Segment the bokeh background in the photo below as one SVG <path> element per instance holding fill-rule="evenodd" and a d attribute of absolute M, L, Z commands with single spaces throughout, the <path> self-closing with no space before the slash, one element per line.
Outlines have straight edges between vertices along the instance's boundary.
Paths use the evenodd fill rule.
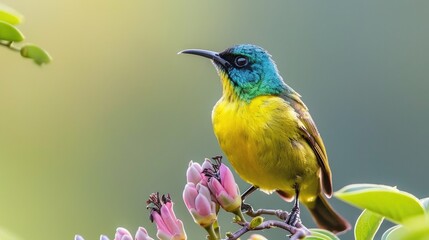
<path fill-rule="evenodd" d="M 36 43 L 49 51 L 55 60 L 51 65 L 39 67 L 4 48 L 0 49 L 0 227 L 24 240 L 71 239 L 77 232 L 89 239 L 97 239 L 101 232 L 112 237 L 117 226 L 124 226 L 133 232 L 142 224 L 154 237 L 156 228 L 149 222 L 145 202 L 149 194 L 155 191 L 172 193 L 177 214 L 185 221 L 189 239 L 203 239 L 204 231 L 193 223 L 181 199 L 181 194 L 185 181 L 185 171 L 190 160 L 199 161 L 221 153 L 212 131 L 210 116 L 212 107 L 221 95 L 220 83 L 210 62 L 196 57 L 175 55 L 178 51 L 188 48 L 202 48 L 220 51 L 236 43 L 251 43 L 263 46 L 273 55 L 286 82 L 303 95 L 303 99 L 309 107 L 327 146 L 336 190 L 347 184 L 367 182 L 394 185 L 421 198 L 429 195 L 427 186 L 429 119 L 429 1 L 283 1 L 232 1 L 60 0 L 0 0 L 23 13 L 27 21 L 20 27 L 29 42 Z M 291 208 L 276 196 L 257 193 L 248 200 L 257 207 Z M 361 212 L 333 198 L 334 207 L 353 223 Z M 263 232 L 269 239 L 284 239 L 285 233 L 278 229 Z M 234 231 L 229 215 L 222 214 L 223 230 Z M 309 226 L 315 225 L 305 212 L 302 220 Z M 351 232 L 342 239 L 353 239 Z M 243 191 L 248 185 L 239 181 Z"/>

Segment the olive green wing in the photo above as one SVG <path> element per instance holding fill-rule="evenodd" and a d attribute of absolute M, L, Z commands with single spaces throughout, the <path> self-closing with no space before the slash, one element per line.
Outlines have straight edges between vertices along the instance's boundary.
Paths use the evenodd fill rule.
<path fill-rule="evenodd" d="M 281 96 L 285 101 L 289 102 L 290 106 L 294 109 L 302 123 L 300 127 L 301 133 L 303 137 L 312 148 L 318 160 L 318 162 L 321 168 L 321 180 L 324 192 L 326 196 L 330 197 L 333 191 L 332 188 L 332 182 L 331 171 L 329 167 L 327 153 L 324 144 L 315 124 L 310 114 L 308 109 L 301 99 L 299 94 L 292 90 L 291 90 L 281 95 Z"/>

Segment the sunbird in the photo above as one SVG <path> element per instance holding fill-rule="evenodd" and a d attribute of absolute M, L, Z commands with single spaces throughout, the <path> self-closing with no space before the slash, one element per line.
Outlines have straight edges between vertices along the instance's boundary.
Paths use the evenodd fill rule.
<path fill-rule="evenodd" d="M 294 205 L 286 222 L 295 226 L 300 220 L 299 202 L 303 203 L 309 210 L 319 227 L 326 229 L 335 233 L 339 233 L 350 229 L 350 224 L 331 208 L 324 196 L 331 197 L 333 192 L 331 172 L 324 144 L 308 109 L 301 99 L 299 94 L 285 83 L 269 53 L 259 46 L 248 44 L 241 44 L 229 48 L 220 53 L 208 50 L 194 49 L 184 50 L 178 53 L 196 55 L 211 59 L 220 77 L 223 90 L 222 96 L 215 105 L 212 112 L 212 121 L 214 132 L 221 148 L 240 177 L 253 186 L 243 196 L 258 188 L 267 193 L 276 192 L 284 199 L 289 202 L 295 199 Z"/>

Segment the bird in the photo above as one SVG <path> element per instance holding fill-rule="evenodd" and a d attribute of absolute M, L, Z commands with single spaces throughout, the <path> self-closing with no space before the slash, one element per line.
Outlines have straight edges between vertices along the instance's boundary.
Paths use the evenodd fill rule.
<path fill-rule="evenodd" d="M 284 199 L 290 202 L 294 200 L 294 205 L 286 222 L 295 226 L 300 220 L 300 202 L 308 208 L 313 218 L 319 227 L 335 233 L 341 233 L 350 229 L 350 224 L 331 207 L 326 198 L 330 198 L 333 192 L 332 181 L 332 176 L 325 147 L 318 130 L 306 106 L 298 93 L 284 82 L 271 55 L 261 47 L 250 44 L 238 44 L 220 52 L 198 49 L 191 49 L 183 50 L 178 54 L 191 54 L 211 59 L 221 80 L 222 90 L 222 95 L 215 105 L 212 111 L 212 121 L 214 133 L 223 152 L 238 175 L 252 186 L 249 190 L 244 193 L 243 197 L 257 189 L 270 193 L 276 192 Z"/>

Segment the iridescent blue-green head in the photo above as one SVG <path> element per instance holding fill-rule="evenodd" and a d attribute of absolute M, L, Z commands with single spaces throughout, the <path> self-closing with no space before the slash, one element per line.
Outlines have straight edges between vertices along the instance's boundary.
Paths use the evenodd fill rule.
<path fill-rule="evenodd" d="M 182 51 L 179 53 L 199 55 L 211 59 L 216 67 L 224 85 L 224 91 L 230 91 L 241 100 L 250 101 L 257 96 L 266 95 L 276 95 L 280 94 L 289 88 L 284 82 L 278 71 L 275 63 L 272 59 L 270 54 L 262 48 L 258 46 L 249 44 L 240 44 L 227 49 L 220 53 L 206 50 L 192 49 Z"/>

